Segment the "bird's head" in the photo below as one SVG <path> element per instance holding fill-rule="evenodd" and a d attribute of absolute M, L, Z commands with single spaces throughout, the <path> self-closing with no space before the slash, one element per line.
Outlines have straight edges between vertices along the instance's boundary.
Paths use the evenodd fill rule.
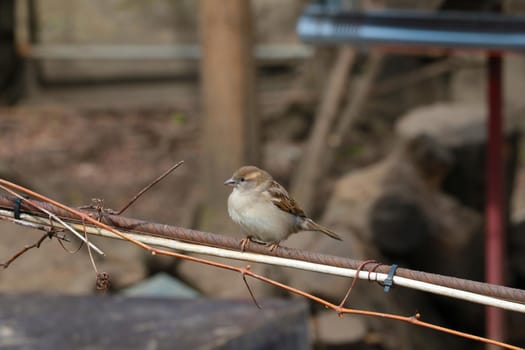
<path fill-rule="evenodd" d="M 243 166 L 236 171 L 231 178 L 225 181 L 224 184 L 236 188 L 244 190 L 248 190 L 256 188 L 260 185 L 272 180 L 271 175 L 267 172 L 254 166 Z"/>

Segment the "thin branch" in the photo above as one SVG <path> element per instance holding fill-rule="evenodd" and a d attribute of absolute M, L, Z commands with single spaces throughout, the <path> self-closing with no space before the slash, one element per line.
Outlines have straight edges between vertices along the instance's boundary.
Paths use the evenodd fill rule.
<path fill-rule="evenodd" d="M 98 270 L 92 253 L 89 245 L 88 244 L 87 248 L 90 260 L 93 268 L 96 275 L 98 275 Z M 84 236 L 87 242 L 89 242 L 88 235 L 87 237 L 86 227 L 83 222 L 83 230 Z"/>
<path fill-rule="evenodd" d="M 45 202 L 49 203 L 70 213 L 82 220 L 87 221 L 94 225 L 105 229 L 130 242 L 135 244 L 148 251 L 152 251 L 152 248 L 141 242 L 131 238 L 112 227 L 97 220 L 88 215 L 64 205 L 61 203 L 35 192 L 6 180 L 0 179 L 1 188 L 6 188 L 3 186 L 7 186 L 13 188 L 18 191 Z M 32 206 L 37 207 L 32 202 L 8 189 L 6 190 L 18 198 Z M 84 242 L 84 239 L 79 233 L 74 234 L 79 235 Z M 40 210 L 44 209 L 36 207 Z M 65 227 L 70 226 L 66 224 Z"/>
<path fill-rule="evenodd" d="M 152 187 L 155 185 L 180 166 L 184 163 L 184 161 L 180 161 L 174 165 L 164 173 L 136 194 L 120 211 L 118 211 L 116 215 L 120 215 L 126 210 L 141 196 Z"/>
<path fill-rule="evenodd" d="M 258 309 L 263 309 L 257 301 L 252 290 L 249 285 L 246 278 L 246 271 L 249 271 L 250 269 L 250 265 L 247 265 L 243 272 L 241 273 L 243 281 L 254 303 Z"/>
<path fill-rule="evenodd" d="M 59 243 L 62 249 L 69 254 L 76 254 L 82 248 L 84 243 L 82 242 L 80 242 L 79 246 L 75 249 L 71 250 L 66 247 L 63 242 L 59 241 Z"/>
<path fill-rule="evenodd" d="M 0 267 L 2 267 L 6 269 L 17 259 L 24 254 L 30 250 L 34 248 L 39 248 L 45 239 L 47 238 L 51 239 L 52 237 L 56 237 L 59 241 L 62 240 L 66 240 L 66 238 L 64 237 L 58 236 L 54 231 L 50 231 L 45 233 L 33 244 L 24 246 L 24 247 L 5 262 L 4 263 L 0 263 Z M 30 227 L 32 226 L 27 225 Z M 19 221 L 21 220 L 16 220 Z"/>
<path fill-rule="evenodd" d="M 347 291 L 344 297 L 338 306 L 339 310 L 343 308 L 348 298 L 356 283 L 358 279 L 359 278 L 353 278 L 352 281 L 351 285 Z M 368 260 L 364 261 L 358 266 L 356 270 L 356 274 L 358 275 L 360 271 L 362 271 L 364 267 L 368 264 L 372 263 L 376 263 L 376 261 L 374 260 Z M 340 316 L 342 315 L 338 312 Z"/>
<path fill-rule="evenodd" d="M 91 243 L 87 242 L 84 237 L 77 232 L 70 226 L 57 216 L 46 209 L 43 208 L 36 205 L 26 198 L 22 196 L 8 188 L 9 182 L 5 181 L 8 183 L 7 185 L 0 185 L 0 188 L 35 208 L 43 212 L 52 218 L 60 223 L 65 228 L 71 232 L 80 239 L 80 240 L 89 245 L 98 253 L 101 255 L 104 255 L 104 252 L 97 247 Z M 27 193 L 25 192 L 29 190 L 24 189 L 22 192 Z M 0 183 L 4 181 L 2 180 Z M 15 184 L 10 184 L 13 185 Z M 18 187 L 21 188 L 23 187 Z M 33 191 L 28 191 L 31 192 Z"/>

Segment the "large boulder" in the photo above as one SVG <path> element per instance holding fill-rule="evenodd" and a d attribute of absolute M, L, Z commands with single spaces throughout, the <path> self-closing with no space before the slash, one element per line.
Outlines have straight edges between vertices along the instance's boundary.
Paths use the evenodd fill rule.
<path fill-rule="evenodd" d="M 396 126 L 396 130 L 400 137 L 407 142 L 423 136 L 432 138 L 451 154 L 454 160 L 442 185 L 443 190 L 456 198 L 462 203 L 480 212 L 484 210 L 485 178 L 485 162 L 487 123 L 487 112 L 484 104 L 468 103 L 456 102 L 458 103 L 437 103 L 432 105 L 419 107 L 414 109 L 401 118 Z M 504 161 L 505 187 L 508 199 L 512 193 L 518 152 L 519 131 L 517 127 L 519 114 L 510 112 L 505 115 L 504 126 Z"/>

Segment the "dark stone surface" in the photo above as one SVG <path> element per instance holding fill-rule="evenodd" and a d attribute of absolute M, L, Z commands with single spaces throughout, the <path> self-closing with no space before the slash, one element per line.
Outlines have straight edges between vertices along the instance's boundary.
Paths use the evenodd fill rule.
<path fill-rule="evenodd" d="M 284 300 L 260 300 L 264 310 L 258 310 L 251 301 L 196 299 L 191 300 L 131 298 L 107 296 L 61 296 L 23 295 L 0 295 L 0 349 L 157 349 L 305 349 L 309 348 L 307 305 L 296 301 Z"/>
<path fill-rule="evenodd" d="M 419 250 L 429 237 L 429 233 L 431 228 L 427 217 L 420 206 L 414 198 L 409 198 L 405 195 L 397 195 L 394 193 L 384 195 L 375 202 L 370 211 L 370 226 L 375 245 L 385 254 L 397 256 L 408 255 Z"/>
<path fill-rule="evenodd" d="M 485 162 L 486 144 L 483 139 L 478 142 L 472 143 L 465 143 L 450 149 L 455 160 L 454 164 L 451 168 L 443 184 L 443 191 L 458 199 L 461 203 L 478 211 L 483 213 L 485 206 L 485 178 L 486 174 L 485 169 Z M 504 187 L 505 193 L 504 202 L 507 209 L 505 214 L 508 222 L 509 217 L 510 200 L 514 187 L 519 149 L 519 144 L 521 136 L 519 132 L 509 132 L 504 138 L 503 150 L 504 154 L 503 160 L 504 164 Z"/>

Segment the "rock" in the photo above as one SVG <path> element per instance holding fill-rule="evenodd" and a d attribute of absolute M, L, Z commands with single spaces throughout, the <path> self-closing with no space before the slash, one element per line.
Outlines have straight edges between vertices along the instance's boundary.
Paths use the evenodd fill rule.
<path fill-rule="evenodd" d="M 426 135 L 431 137 L 446 146 L 454 146 L 469 143 L 476 143 L 485 139 L 485 131 L 486 113 L 484 105 L 463 103 L 437 103 L 432 105 L 415 108 L 400 118 L 396 126 L 396 131 L 403 140 L 411 140 L 421 135 Z"/>
<path fill-rule="evenodd" d="M 171 276 L 165 273 L 159 273 L 151 277 L 123 290 L 121 293 L 126 296 L 155 297 L 191 298 L 195 298 L 199 295 L 198 292 Z"/>
<path fill-rule="evenodd" d="M 409 254 L 416 251 L 429 239 L 431 227 L 427 216 L 415 199 L 402 195 L 390 194 L 386 194 L 382 197 L 378 198 L 371 209 L 370 220 L 370 227 L 374 241 L 381 250 L 387 254 L 393 256 L 401 256 Z"/>
<path fill-rule="evenodd" d="M 454 160 L 442 185 L 443 190 L 456 198 L 462 203 L 480 212 L 484 211 L 485 173 L 486 132 L 487 115 L 484 105 L 468 103 L 437 103 L 432 105 L 420 107 L 411 111 L 401 118 L 396 126 L 396 131 L 406 143 L 425 135 L 444 147 L 452 156 Z M 517 131 L 518 114 L 508 114 L 505 119 L 504 158 L 505 166 L 504 170 L 507 195 L 509 199 L 513 189 L 518 149 L 519 135 Z M 472 169 L 479 169 L 482 171 L 472 171 Z"/>
<path fill-rule="evenodd" d="M 443 247 L 450 255 L 457 250 L 459 255 L 466 252 L 481 229 L 481 217 L 477 213 L 437 190 L 444 176 L 448 160 L 441 162 L 435 161 L 438 157 L 425 157 L 431 160 L 426 162 L 419 161 L 413 156 L 420 146 L 413 143 L 406 145 L 402 145 L 383 161 L 360 170 L 354 171 L 340 179 L 335 186 L 333 195 L 328 204 L 322 223 L 342 235 L 344 242 L 333 242 L 317 235 L 310 235 L 310 240 L 300 239 L 300 248 L 314 247 L 317 251 L 348 256 L 359 259 L 381 258 L 382 253 L 417 264 L 420 268 L 431 267 L 433 271 L 440 270 L 445 263 L 439 266 L 429 266 L 430 259 L 424 258 L 428 254 L 433 254 L 435 245 Z M 430 162 L 443 169 L 443 175 L 431 177 L 431 181 L 424 177 L 426 167 Z M 452 264 L 440 272 L 459 272 L 463 268 Z M 288 241 L 291 243 L 299 239 L 294 236 Z"/>

